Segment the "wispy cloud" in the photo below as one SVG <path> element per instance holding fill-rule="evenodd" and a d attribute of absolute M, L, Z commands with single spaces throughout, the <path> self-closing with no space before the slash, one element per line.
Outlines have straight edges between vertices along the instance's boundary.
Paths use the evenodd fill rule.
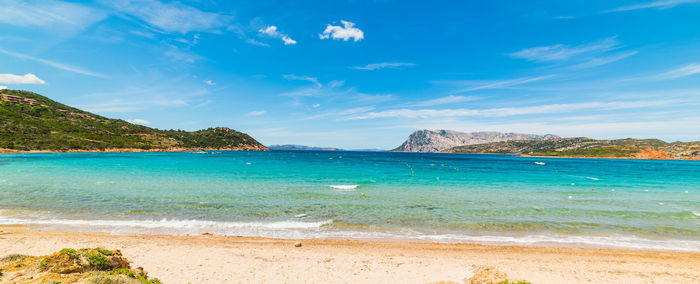
<path fill-rule="evenodd" d="M 105 5 L 132 16 L 142 21 L 155 28 L 165 32 L 176 32 L 184 34 L 192 31 L 211 32 L 224 27 L 232 20 L 232 17 L 210 12 L 205 12 L 191 6 L 186 5 L 179 2 L 165 3 L 155 0 L 102 0 L 101 2 Z"/>
<path fill-rule="evenodd" d="M 454 93 L 464 93 L 478 90 L 493 89 L 501 89 L 513 87 L 530 83 L 543 80 L 554 77 L 553 75 L 542 75 L 544 76 L 528 77 L 524 77 L 512 79 L 499 80 L 491 81 L 472 81 L 468 80 L 450 81 L 440 81 L 453 84 L 462 85 L 471 85 L 468 87 L 459 89 L 454 91 Z"/>
<path fill-rule="evenodd" d="M 204 83 L 211 86 L 215 86 L 217 84 L 213 81 L 211 80 L 208 80 L 204 81 Z"/>
<path fill-rule="evenodd" d="M 364 39 L 364 35 L 363 31 L 355 27 L 355 23 L 347 21 L 341 20 L 342 26 L 336 26 L 329 24 L 327 25 L 325 30 L 319 36 L 320 39 L 326 39 L 330 38 L 339 40 L 340 39 L 347 41 L 352 38 L 354 42 Z"/>
<path fill-rule="evenodd" d="M 592 57 L 581 63 L 571 66 L 571 68 L 577 69 L 581 69 L 595 67 L 604 65 L 612 63 L 638 54 L 638 51 L 630 51 L 617 53 L 609 56 L 596 57 Z"/>
<path fill-rule="evenodd" d="M 317 78 L 313 77 L 305 76 L 299 76 L 291 74 L 285 74 L 287 75 L 283 75 L 283 78 L 287 80 L 307 81 L 312 83 L 319 89 L 323 87 L 323 85 L 319 82 Z"/>
<path fill-rule="evenodd" d="M 28 55 L 14 52 L 6 50 L 0 48 L 0 53 L 12 56 L 17 58 L 29 60 L 37 62 L 60 69 L 66 71 L 89 76 L 96 77 L 105 77 L 105 75 L 99 73 L 86 70 L 82 68 L 58 62 L 35 57 Z"/>
<path fill-rule="evenodd" d="M 450 109 L 398 109 L 367 113 L 362 115 L 352 116 L 345 119 L 349 120 L 377 119 L 382 118 L 416 118 L 465 117 L 499 117 L 540 114 L 567 113 L 588 110 L 614 110 L 638 108 L 652 107 L 671 104 L 680 102 L 677 100 L 658 100 L 656 101 L 625 101 L 603 102 L 590 102 L 566 104 L 554 104 L 522 107 L 516 108 L 467 109 L 466 108 Z"/>
<path fill-rule="evenodd" d="M 608 10 L 601 11 L 601 13 L 608 13 L 628 11 L 634 10 L 654 8 L 663 9 L 667 9 L 672 8 L 678 5 L 690 3 L 695 3 L 700 2 L 700 0 L 662 0 L 660 1 L 656 1 L 639 4 L 624 6 Z"/>
<path fill-rule="evenodd" d="M 13 0 L 4 0 L 0 6 L 0 22 L 11 25 L 27 27 L 35 27 L 48 28 L 53 31 L 80 30 L 93 24 L 105 18 L 107 13 L 101 10 L 87 7 L 79 4 L 67 2 L 47 0 L 26 2 Z"/>
<path fill-rule="evenodd" d="M 370 71 L 387 68 L 396 68 L 408 66 L 415 66 L 416 64 L 408 62 L 383 62 L 379 63 L 369 64 L 365 66 L 357 66 L 349 67 L 350 69 L 363 70 L 370 70 Z"/>
<path fill-rule="evenodd" d="M 535 62 L 550 63 L 560 63 L 573 64 L 568 67 L 576 69 L 590 68 L 608 64 L 636 55 L 638 51 L 625 51 L 615 52 L 623 47 L 616 37 L 609 37 L 592 43 L 573 45 L 557 44 L 549 46 L 543 46 L 524 49 L 510 54 L 509 56 Z"/>
<path fill-rule="evenodd" d="M 193 108 L 199 108 L 210 104 L 214 102 L 214 100 L 208 99 L 198 104 L 193 106 Z"/>
<path fill-rule="evenodd" d="M 259 116 L 264 114 L 268 112 L 264 110 L 259 110 L 257 111 L 252 111 L 247 114 L 247 116 L 253 117 L 254 116 Z"/>
<path fill-rule="evenodd" d="M 540 62 L 549 62 L 569 60 L 575 56 L 584 55 L 597 54 L 609 51 L 614 49 L 619 48 L 620 44 L 615 37 L 611 37 L 589 44 L 585 44 L 573 46 L 561 44 L 557 44 L 549 46 L 534 47 L 525 49 L 509 54 L 511 57 Z"/>
<path fill-rule="evenodd" d="M 461 96 L 449 95 L 449 96 L 428 100 L 423 101 L 411 104 L 411 106 L 418 106 L 420 107 L 440 105 L 458 103 L 467 102 L 476 100 L 480 99 L 479 97 L 469 96 Z"/>
<path fill-rule="evenodd" d="M 126 121 L 133 124 L 146 125 L 152 123 L 149 121 L 144 119 L 136 118 L 134 119 L 127 119 Z"/>
<path fill-rule="evenodd" d="M 186 48 L 182 49 L 175 46 L 170 46 L 170 48 L 162 54 L 172 62 L 189 63 L 193 63 L 203 58 L 199 55 L 191 52 Z"/>
<path fill-rule="evenodd" d="M 692 63 L 685 66 L 674 69 L 655 76 L 656 79 L 664 80 L 665 79 L 674 79 L 693 75 L 700 74 L 700 63 Z"/>
<path fill-rule="evenodd" d="M 93 104 L 77 105 L 80 107 L 88 111 L 95 113 L 118 113 L 131 112 L 145 109 L 146 108 L 154 106 L 165 106 L 170 107 L 185 106 L 188 104 L 184 100 L 178 99 L 162 99 L 154 98 L 156 99 L 144 100 L 126 100 L 118 99 L 100 103 Z"/>
<path fill-rule="evenodd" d="M 0 74 L 0 83 L 5 84 L 45 84 L 45 81 L 44 81 L 40 79 L 35 75 L 30 73 L 28 73 L 24 75 L 4 74 Z"/>
<path fill-rule="evenodd" d="M 297 43 L 296 41 L 292 39 L 286 34 L 280 33 L 277 29 L 277 27 L 273 25 L 270 25 L 266 27 L 266 28 L 258 30 L 259 34 L 267 36 L 274 38 L 278 38 L 282 40 L 284 43 L 284 45 L 293 45 Z"/>
<path fill-rule="evenodd" d="M 260 42 L 254 39 L 250 38 L 249 38 L 245 40 L 245 42 L 250 44 L 255 45 L 267 47 L 271 46 L 270 45 L 266 43 Z"/>

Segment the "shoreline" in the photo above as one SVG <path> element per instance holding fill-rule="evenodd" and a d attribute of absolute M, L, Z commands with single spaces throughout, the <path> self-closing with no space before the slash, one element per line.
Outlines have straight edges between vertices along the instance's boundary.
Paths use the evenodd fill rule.
<path fill-rule="evenodd" d="M 78 149 L 62 151 L 52 150 L 29 150 L 29 151 L 9 149 L 0 148 L 0 154 L 23 154 L 46 153 L 140 153 L 163 152 L 185 152 L 208 151 L 269 151 L 268 149 L 244 147 L 242 148 L 227 148 L 223 149 L 207 148 L 179 148 L 157 149 L 120 148 L 99 150 L 84 150 Z"/>
<path fill-rule="evenodd" d="M 559 247 L 501 246 L 395 241 L 368 241 L 325 239 L 304 239 L 300 240 L 209 235 L 187 236 L 115 234 L 90 232 L 39 231 L 20 225 L 0 225 L 0 250 L 5 255 L 16 253 L 34 255 L 45 255 L 64 248 L 102 247 L 121 250 L 134 267 L 142 266 L 149 272 L 149 276 L 161 279 L 164 283 L 233 282 L 247 283 L 254 282 L 287 282 L 344 283 L 348 282 L 397 283 L 427 283 L 439 281 L 455 281 L 459 283 L 470 277 L 477 267 L 493 266 L 507 274 L 510 280 L 525 280 L 534 283 L 637 283 L 641 282 L 686 283 L 700 278 L 700 272 L 693 267 L 700 267 L 700 253 L 683 252 Z M 295 242 L 301 242 L 303 247 L 294 247 Z"/>
<path fill-rule="evenodd" d="M 174 153 L 181 152 L 212 151 L 230 151 L 234 152 L 243 151 L 258 151 L 265 152 L 274 150 L 256 148 L 229 148 L 225 149 L 203 148 L 181 148 L 159 149 L 118 148 L 116 149 L 94 150 L 82 150 L 78 149 L 62 151 L 52 150 L 28 150 L 30 151 L 0 148 L 0 154 L 26 154 L 49 153 L 143 153 L 170 152 Z M 622 160 L 648 160 L 671 161 L 700 161 L 700 157 L 684 159 L 677 158 L 669 159 L 659 159 L 628 157 L 588 157 L 566 156 L 540 156 L 512 153 L 466 153 L 444 152 L 425 152 L 428 153 L 451 154 L 486 155 L 502 155 L 533 158 L 557 158 L 580 159 L 599 159 Z M 327 151 L 319 150 L 322 152 L 342 152 L 342 150 L 338 151 Z M 395 152 L 397 153 L 423 153 L 421 152 Z M 318 150 L 293 150 L 296 151 L 320 151 Z M 395 151 L 383 151 L 386 152 L 393 152 Z M 291 150 L 283 150 L 286 151 L 293 151 Z"/>

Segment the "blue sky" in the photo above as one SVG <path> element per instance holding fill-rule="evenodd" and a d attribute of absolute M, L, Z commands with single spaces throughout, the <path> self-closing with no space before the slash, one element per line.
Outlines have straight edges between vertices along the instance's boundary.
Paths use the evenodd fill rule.
<path fill-rule="evenodd" d="M 394 148 L 413 131 L 422 128 L 467 131 L 503 131 L 600 138 L 655 137 L 670 141 L 700 140 L 700 0 L 598 1 L 215 1 L 102 0 L 94 2 L 0 0 L 0 87 L 34 91 L 61 102 L 109 117 L 119 118 L 158 128 L 193 130 L 223 125 L 248 133 L 266 145 L 287 143 L 348 148 Z"/>

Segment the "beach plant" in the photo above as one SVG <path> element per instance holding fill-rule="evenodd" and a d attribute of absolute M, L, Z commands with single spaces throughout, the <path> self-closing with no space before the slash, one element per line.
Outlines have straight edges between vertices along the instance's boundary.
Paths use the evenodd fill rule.
<path fill-rule="evenodd" d="M 127 268 L 121 268 L 113 270 L 112 270 L 106 273 L 109 275 L 124 275 L 132 278 L 136 278 L 137 274 L 133 271 Z"/>
<path fill-rule="evenodd" d="M 108 262 L 107 260 L 103 255 L 99 254 L 90 253 L 86 253 L 85 256 L 90 264 L 92 266 L 97 269 L 102 269 L 107 266 Z"/>
<path fill-rule="evenodd" d="M 74 249 L 69 248 L 65 248 L 61 250 L 58 252 L 61 253 L 68 255 L 71 259 L 76 259 L 79 257 L 78 252 Z"/>
<path fill-rule="evenodd" d="M 48 270 L 49 268 L 49 258 L 44 258 L 40 261 L 39 266 L 42 270 Z"/>
<path fill-rule="evenodd" d="M 505 280 L 498 283 L 499 284 L 531 284 L 531 282 L 525 281 L 513 281 Z"/>
<path fill-rule="evenodd" d="M 113 252 L 112 251 L 97 247 L 93 249 L 99 252 L 104 255 L 109 256 L 113 255 Z"/>

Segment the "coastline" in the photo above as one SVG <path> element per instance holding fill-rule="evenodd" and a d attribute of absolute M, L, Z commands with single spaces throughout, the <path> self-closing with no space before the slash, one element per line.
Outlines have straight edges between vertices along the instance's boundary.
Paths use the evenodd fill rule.
<path fill-rule="evenodd" d="M 291 240 L 254 237 L 229 237 L 213 235 L 185 236 L 155 235 L 123 235 L 89 232 L 37 231 L 18 225 L 0 225 L 0 250 L 5 255 L 15 253 L 34 255 L 44 255 L 68 247 L 77 248 L 101 246 L 110 249 L 118 249 L 133 262 L 132 267 L 144 266 L 151 277 L 156 277 L 167 283 L 190 283 L 210 282 L 214 283 L 289 282 L 340 283 L 355 282 L 390 283 L 427 283 L 439 281 L 453 281 L 460 283 L 471 277 L 477 267 L 492 266 L 506 273 L 510 280 L 525 280 L 535 283 L 639 283 L 643 282 L 674 283 L 687 283 L 700 278 L 700 272 L 693 267 L 700 267 L 700 253 L 610 249 L 512 246 L 494 246 L 471 244 L 450 244 L 419 242 L 318 239 Z M 303 243 L 302 247 L 293 246 L 298 241 Z"/>
<path fill-rule="evenodd" d="M 254 147 L 239 147 L 237 148 L 178 148 L 156 149 L 123 148 L 112 148 L 101 150 L 87 150 L 75 149 L 63 151 L 53 150 L 27 150 L 29 151 L 0 148 L 0 154 L 20 154 L 43 153 L 134 153 L 165 152 L 179 152 L 202 151 L 270 151 L 266 148 Z"/>

